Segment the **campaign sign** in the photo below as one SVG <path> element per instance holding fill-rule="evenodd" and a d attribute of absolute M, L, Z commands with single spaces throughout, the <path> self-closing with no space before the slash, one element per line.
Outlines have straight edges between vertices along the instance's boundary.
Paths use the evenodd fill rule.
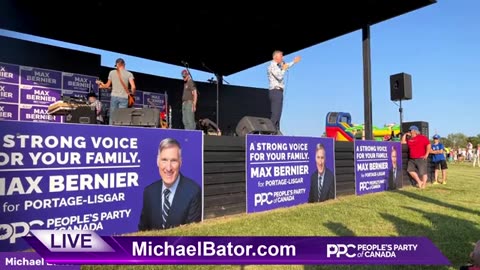
<path fill-rule="evenodd" d="M 0 81 L 0 102 L 14 103 L 18 103 L 19 101 L 19 85 L 17 84 L 11 84 L 1 83 Z"/>
<path fill-rule="evenodd" d="M 356 194 L 360 195 L 388 190 L 394 190 L 402 186 L 402 157 L 401 144 L 400 142 L 378 141 L 355 140 L 354 144 L 355 152 L 355 170 Z"/>
<path fill-rule="evenodd" d="M 21 66 L 20 70 L 21 84 L 29 85 L 42 86 L 60 89 L 62 88 L 62 72 L 43 69 L 37 68 Z"/>
<path fill-rule="evenodd" d="M 143 108 L 144 102 L 144 91 L 136 90 L 135 93 L 135 100 L 134 107 Z"/>
<path fill-rule="evenodd" d="M 99 79 L 96 77 L 91 76 L 69 73 L 64 73 L 66 72 L 62 73 L 63 79 L 63 88 L 64 90 L 68 90 L 81 91 L 85 93 L 93 92 L 97 92 L 98 86 L 95 82 Z"/>
<path fill-rule="evenodd" d="M 21 97 L 20 99 L 20 103 L 25 104 L 39 105 L 43 105 L 47 106 L 56 102 L 61 99 L 62 94 L 61 90 L 54 89 L 42 87 L 27 85 L 21 85 L 20 88 Z"/>
<path fill-rule="evenodd" d="M 111 100 L 111 90 L 105 89 L 100 89 L 97 94 L 100 101 L 105 102 L 110 102 Z"/>
<path fill-rule="evenodd" d="M 320 202 L 335 198 L 336 194 L 335 186 L 334 143 L 332 138 L 297 137 L 265 135 L 246 135 L 246 164 L 247 200 L 247 213 L 258 212 L 284 207 L 288 207 L 309 202 Z"/>
<path fill-rule="evenodd" d="M 148 92 L 144 92 L 144 105 L 146 105 L 151 108 L 156 108 L 160 110 L 161 111 L 165 111 L 166 99 L 166 95 L 164 94 Z"/>
<path fill-rule="evenodd" d="M 0 82 L 3 82 L 17 84 L 19 83 L 19 80 L 20 66 L 11 64 L 4 63 L 0 63 Z"/>
<path fill-rule="evenodd" d="M 87 93 L 85 92 L 80 91 L 66 90 L 62 90 L 62 95 L 66 97 L 69 97 L 79 99 L 83 99 L 86 103 L 87 97 Z"/>
<path fill-rule="evenodd" d="M 0 120 L 18 120 L 19 116 L 19 108 L 18 104 L 6 104 L 0 103 Z"/>
<path fill-rule="evenodd" d="M 29 229 L 86 230 L 97 231 L 101 235 L 115 235 L 142 230 L 169 228 L 202 220 L 203 212 L 202 192 L 203 188 L 203 135 L 201 131 L 193 131 L 93 125 L 44 123 L 31 123 L 8 121 L 0 121 L 0 210 L 3 224 L 0 224 L 0 251 L 11 251 L 27 249 L 27 245 L 21 238 L 29 233 Z M 164 192 L 162 180 L 171 190 L 167 223 L 162 224 L 162 199 Z"/>
<path fill-rule="evenodd" d="M 48 114 L 48 107 L 42 106 L 29 105 L 25 104 L 21 104 L 19 105 L 20 109 L 20 114 L 19 119 L 22 121 L 44 122 L 62 122 L 62 116 L 56 115 L 52 115 Z"/>

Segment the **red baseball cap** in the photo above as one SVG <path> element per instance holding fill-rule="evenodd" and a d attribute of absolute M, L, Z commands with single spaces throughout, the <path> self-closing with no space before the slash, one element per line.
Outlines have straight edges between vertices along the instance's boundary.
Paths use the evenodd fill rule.
<path fill-rule="evenodd" d="M 187 77 L 189 74 L 188 70 L 184 69 L 184 71 L 183 69 L 181 73 L 182 77 Z"/>

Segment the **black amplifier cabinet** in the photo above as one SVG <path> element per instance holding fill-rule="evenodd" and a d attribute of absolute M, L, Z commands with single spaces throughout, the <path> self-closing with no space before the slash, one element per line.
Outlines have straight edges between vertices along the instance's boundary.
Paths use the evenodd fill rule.
<path fill-rule="evenodd" d="M 68 123 L 93 124 L 96 124 L 96 110 L 94 107 L 88 106 L 79 106 L 69 114 L 68 113 L 65 117 L 65 122 Z"/>
<path fill-rule="evenodd" d="M 113 125 L 124 126 L 152 127 L 156 128 L 160 127 L 160 110 L 151 108 L 123 108 L 121 109 L 115 109 L 113 115 L 111 115 Z"/>

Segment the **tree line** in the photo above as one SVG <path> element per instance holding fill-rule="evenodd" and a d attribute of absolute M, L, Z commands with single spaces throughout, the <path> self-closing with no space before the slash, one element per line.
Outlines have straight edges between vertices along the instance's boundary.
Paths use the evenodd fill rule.
<path fill-rule="evenodd" d="M 480 145 L 480 133 L 476 136 L 468 136 L 462 133 L 451 133 L 446 136 L 441 138 L 441 142 L 443 143 L 445 147 L 465 148 L 466 147 L 468 142 L 472 143 L 474 148 L 476 148 L 479 143 Z"/>

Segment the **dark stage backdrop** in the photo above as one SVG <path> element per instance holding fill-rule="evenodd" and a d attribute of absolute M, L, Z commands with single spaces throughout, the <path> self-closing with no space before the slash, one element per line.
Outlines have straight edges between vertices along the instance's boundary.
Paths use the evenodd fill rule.
<path fill-rule="evenodd" d="M 101 59 L 99 55 L 53 46 L 6 37 L 0 36 L 0 62 L 68 72 L 99 77 L 105 81 L 112 67 L 101 67 Z M 220 91 L 220 127 L 225 135 L 232 135 L 238 123 L 243 116 L 270 117 L 270 106 L 267 89 L 254 88 L 228 85 L 222 85 Z M 172 108 L 173 128 L 183 128 L 181 110 L 181 99 L 183 88 L 183 81 L 179 79 L 174 79 L 139 73 L 132 70 L 135 76 L 138 90 L 160 93 L 168 92 L 168 101 Z M 216 84 L 197 82 L 197 87 L 200 93 L 196 118 L 208 118 L 216 122 Z M 179 78 L 181 69 L 179 66 Z"/>
<path fill-rule="evenodd" d="M 6 37 L 0 36 L 0 62 L 18 64 L 16 65 L 28 66 L 46 69 L 56 70 L 92 76 L 97 77 L 99 74 L 101 63 L 101 57 L 100 55 L 48 45 Z"/>
<path fill-rule="evenodd" d="M 240 119 L 245 116 L 270 117 L 270 105 L 267 89 L 256 88 L 228 85 L 223 84 L 220 89 L 220 127 L 224 135 L 232 135 Z M 183 80 L 179 79 L 173 79 L 136 72 L 131 70 L 134 75 L 136 84 L 138 90 L 162 93 L 167 92 L 168 96 L 168 102 L 172 107 L 172 124 L 173 128 L 183 128 L 181 109 L 183 85 Z M 197 108 L 196 119 L 207 118 L 215 122 L 216 120 L 216 84 L 200 82 L 196 82 L 200 94 Z M 102 67 L 100 77 L 102 80 L 106 81 L 109 73 L 112 69 L 111 67 Z M 179 78 L 180 76 L 181 68 L 179 68 Z"/>

